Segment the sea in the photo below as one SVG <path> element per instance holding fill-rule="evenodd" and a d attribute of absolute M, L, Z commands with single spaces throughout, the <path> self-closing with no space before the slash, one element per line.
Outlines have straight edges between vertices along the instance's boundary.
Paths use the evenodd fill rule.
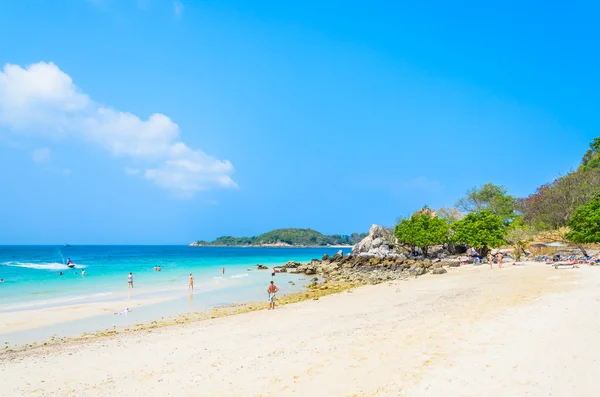
<path fill-rule="evenodd" d="M 216 307 L 266 299 L 266 289 L 271 279 L 271 271 L 257 269 L 258 263 L 270 267 L 282 265 L 291 260 L 301 262 L 321 257 L 325 254 L 333 255 L 341 249 L 345 255 L 351 248 L 300 248 L 149 246 L 121 246 L 75 245 L 71 246 L 0 246 L 0 280 L 0 315 L 18 312 L 29 313 L 33 310 L 80 306 L 98 303 L 122 304 L 122 315 L 111 313 L 97 315 L 14 332 L 0 332 L 3 341 L 14 344 L 42 341 L 53 336 L 75 336 L 103 329 L 125 327 L 137 323 L 172 317 L 192 311 L 201 311 Z M 302 290 L 310 280 L 305 276 L 277 272 L 275 279 L 282 295 Z M 193 295 L 188 294 L 188 281 L 190 273 L 195 279 L 195 290 Z M 134 278 L 134 289 L 128 289 L 127 278 L 131 271 Z M 127 311 L 136 302 L 151 302 Z M 74 265 L 74 269 L 67 266 L 68 258 Z M 160 265 L 161 271 L 153 270 Z"/>

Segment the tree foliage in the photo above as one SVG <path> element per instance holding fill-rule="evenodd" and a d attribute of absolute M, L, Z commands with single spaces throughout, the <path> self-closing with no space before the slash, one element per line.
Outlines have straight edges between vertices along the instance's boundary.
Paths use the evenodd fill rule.
<path fill-rule="evenodd" d="M 464 244 L 472 247 L 476 249 L 483 255 L 491 248 L 501 246 L 505 241 L 505 228 L 503 220 L 497 215 L 486 209 L 479 211 L 467 214 L 462 220 L 456 222 L 453 226 L 453 241 L 459 244 Z"/>
<path fill-rule="evenodd" d="M 589 149 L 584 155 L 580 166 L 580 170 L 586 172 L 584 171 L 589 171 L 600 168 L 600 137 L 596 137 L 592 142 Z"/>
<path fill-rule="evenodd" d="M 448 240 L 449 225 L 447 221 L 437 216 L 431 216 L 425 213 L 417 213 L 409 218 L 400 220 L 395 229 L 395 235 L 400 244 L 407 244 L 411 246 L 420 248 L 426 257 L 429 249 L 432 246 L 444 243 Z"/>
<path fill-rule="evenodd" d="M 566 234 L 566 238 L 573 243 L 579 244 L 600 243 L 600 196 L 597 196 L 587 204 L 578 208 L 568 222 L 571 231 Z"/>
<path fill-rule="evenodd" d="M 350 235 L 342 235 L 338 234 L 330 235 L 325 235 L 317 231 L 310 229 L 287 228 L 285 229 L 278 229 L 252 237 L 244 237 L 222 236 L 211 242 L 202 241 L 198 241 L 198 245 L 229 246 L 243 246 L 273 244 L 281 243 L 296 246 L 316 246 L 339 245 L 352 245 L 357 243 L 369 234 L 365 233 L 353 233 Z"/>
<path fill-rule="evenodd" d="M 600 186 L 600 168 L 586 172 L 580 171 L 573 172 L 557 179 L 551 183 L 543 185 L 537 188 L 536 192 L 525 198 L 517 200 L 515 207 L 522 215 L 526 223 L 540 230 L 554 230 L 566 226 L 570 218 L 578 207 L 586 204 L 598 193 Z"/>
<path fill-rule="evenodd" d="M 465 197 L 459 200 L 456 205 L 459 209 L 465 212 L 476 212 L 486 210 L 499 217 L 504 222 L 514 218 L 514 208 L 515 198 L 507 193 L 507 189 L 502 186 L 499 186 L 492 183 L 488 183 L 480 187 L 476 187 L 468 191 Z"/>
<path fill-rule="evenodd" d="M 463 219 L 465 215 L 459 208 L 453 207 L 441 207 L 437 212 L 438 217 L 439 217 L 446 220 L 447 222 L 451 224 L 459 220 Z"/>
<path fill-rule="evenodd" d="M 506 228 L 505 240 L 514 248 L 515 258 L 519 260 L 526 247 L 534 238 L 537 231 L 523 221 L 522 217 L 516 217 Z"/>

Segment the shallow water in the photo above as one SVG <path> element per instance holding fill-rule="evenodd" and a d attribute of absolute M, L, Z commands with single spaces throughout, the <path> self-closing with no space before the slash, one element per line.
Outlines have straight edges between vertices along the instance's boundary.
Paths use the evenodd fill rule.
<path fill-rule="evenodd" d="M 0 246 L 0 277 L 5 280 L 0 285 L 0 312 L 8 312 L 101 302 L 122 302 L 125 308 L 129 300 L 155 299 L 161 302 L 138 308 L 126 316 L 104 315 L 11 334 L 3 334 L 4 339 L 20 343 L 46 339 L 55 334 L 62 336 L 73 336 L 115 326 L 119 327 L 193 311 L 205 310 L 217 306 L 266 299 L 266 289 L 271 277 L 269 270 L 258 271 L 256 265 L 262 264 L 270 267 L 285 264 L 288 260 L 307 261 L 313 258 L 320 258 L 325 254 L 334 255 L 340 248 L 261 248 L 162 246 L 77 246 L 69 247 L 47 246 Z M 307 281 L 298 280 L 303 276 L 280 273 L 275 279 L 283 295 L 301 290 Z M 187 292 L 189 273 L 195 276 L 195 293 L 191 298 Z M 134 276 L 134 290 L 128 290 L 126 278 L 130 271 Z M 65 265 L 68 257 L 77 265 L 73 270 Z M 162 272 L 154 271 L 154 266 L 161 266 Z M 86 273 L 85 277 L 80 274 L 83 268 Z M 350 249 L 342 249 L 346 254 Z"/>

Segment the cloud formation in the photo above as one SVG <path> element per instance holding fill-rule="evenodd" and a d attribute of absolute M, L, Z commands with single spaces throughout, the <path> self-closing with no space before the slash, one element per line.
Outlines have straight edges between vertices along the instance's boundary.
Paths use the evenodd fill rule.
<path fill-rule="evenodd" d="M 156 113 L 144 120 L 133 114 L 103 106 L 93 101 L 77 87 L 69 76 L 52 63 L 41 62 L 25 67 L 7 64 L 0 73 L 0 124 L 7 126 L 15 132 L 25 135 L 44 135 L 54 138 L 75 138 L 92 145 L 100 146 L 115 156 L 131 159 L 138 165 L 143 163 L 143 169 L 138 173 L 152 182 L 179 195 L 190 196 L 195 192 L 217 187 L 231 188 L 238 186 L 231 177 L 234 169 L 230 162 L 217 159 L 199 150 L 192 149 L 180 140 L 180 128 L 168 116 Z"/>

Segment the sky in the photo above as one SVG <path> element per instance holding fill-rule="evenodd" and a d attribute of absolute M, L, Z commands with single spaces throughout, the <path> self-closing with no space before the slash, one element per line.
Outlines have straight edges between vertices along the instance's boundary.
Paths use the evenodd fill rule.
<path fill-rule="evenodd" d="M 600 102 L 598 5 L 591 1 L 554 2 L 530 1 L 477 2 L 339 1 L 130 0 L 27 0 L 0 3 L 0 244 L 182 244 L 223 235 L 252 236 L 280 227 L 312 228 L 326 234 L 368 231 L 372 223 L 388 226 L 425 205 L 435 208 L 453 205 L 468 189 L 491 181 L 506 187 L 515 196 L 527 196 L 539 186 L 577 167 L 585 150 L 600 130 L 597 109 Z"/>

